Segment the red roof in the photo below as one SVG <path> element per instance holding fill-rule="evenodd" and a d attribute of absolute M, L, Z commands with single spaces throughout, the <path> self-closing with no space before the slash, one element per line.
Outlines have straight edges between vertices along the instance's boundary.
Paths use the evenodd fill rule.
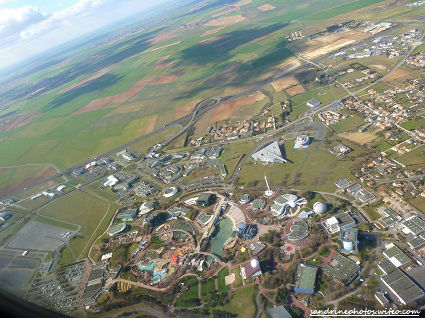
<path fill-rule="evenodd" d="M 178 261 L 178 257 L 174 255 L 172 258 L 171 262 L 174 264 Z"/>

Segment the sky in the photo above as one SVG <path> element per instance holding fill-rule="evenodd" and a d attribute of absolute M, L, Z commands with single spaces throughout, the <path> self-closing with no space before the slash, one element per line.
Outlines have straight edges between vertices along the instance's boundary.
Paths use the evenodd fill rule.
<path fill-rule="evenodd" d="M 36 54 L 40 53 L 107 25 L 130 16 L 166 1 L 167 0 L 0 0 L 0 69 L 20 62 Z"/>

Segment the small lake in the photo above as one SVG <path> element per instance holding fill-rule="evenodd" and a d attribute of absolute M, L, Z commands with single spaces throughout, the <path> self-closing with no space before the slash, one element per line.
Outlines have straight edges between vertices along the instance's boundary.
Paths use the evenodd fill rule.
<path fill-rule="evenodd" d="M 232 236 L 233 230 L 233 223 L 231 219 L 227 216 L 224 216 L 221 221 L 217 224 L 218 231 L 217 232 L 211 239 L 211 253 L 212 253 L 219 256 L 223 256 L 223 244 Z"/>

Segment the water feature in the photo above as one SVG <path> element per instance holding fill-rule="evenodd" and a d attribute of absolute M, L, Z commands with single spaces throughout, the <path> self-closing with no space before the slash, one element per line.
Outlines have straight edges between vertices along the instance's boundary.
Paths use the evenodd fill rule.
<path fill-rule="evenodd" d="M 224 216 L 216 226 L 216 229 L 211 239 L 211 253 L 215 254 L 219 256 L 223 256 L 223 246 L 226 241 L 232 236 L 233 230 L 233 223 L 231 219 L 227 216 Z"/>

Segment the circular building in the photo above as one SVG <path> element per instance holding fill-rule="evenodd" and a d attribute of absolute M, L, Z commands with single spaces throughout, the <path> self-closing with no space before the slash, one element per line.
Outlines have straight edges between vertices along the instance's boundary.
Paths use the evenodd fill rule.
<path fill-rule="evenodd" d="M 239 202 L 242 204 L 248 204 L 251 200 L 251 198 L 249 194 L 245 194 L 243 195 L 239 198 Z"/>
<path fill-rule="evenodd" d="M 309 143 L 309 137 L 305 135 L 301 135 L 296 138 L 294 148 L 305 148 Z"/>
<path fill-rule="evenodd" d="M 109 230 L 108 233 L 110 236 L 114 236 L 125 231 L 126 227 L 127 227 L 126 224 L 122 223 L 112 226 Z"/>
<path fill-rule="evenodd" d="M 285 232 L 286 238 L 290 241 L 300 241 L 304 239 L 308 236 L 309 232 L 309 228 L 308 223 L 302 220 L 295 220 L 289 224 L 285 227 Z"/>
<path fill-rule="evenodd" d="M 327 213 L 327 205 L 321 202 L 315 202 L 313 206 L 313 210 L 315 213 L 320 215 L 325 213 L 326 211 Z"/>
<path fill-rule="evenodd" d="M 251 267 L 253 268 L 257 268 L 259 265 L 259 261 L 256 259 L 252 259 L 251 262 Z"/>
<path fill-rule="evenodd" d="M 176 187 L 169 187 L 165 189 L 163 195 L 165 198 L 169 198 L 172 197 L 177 194 L 178 190 L 178 188 Z"/>

